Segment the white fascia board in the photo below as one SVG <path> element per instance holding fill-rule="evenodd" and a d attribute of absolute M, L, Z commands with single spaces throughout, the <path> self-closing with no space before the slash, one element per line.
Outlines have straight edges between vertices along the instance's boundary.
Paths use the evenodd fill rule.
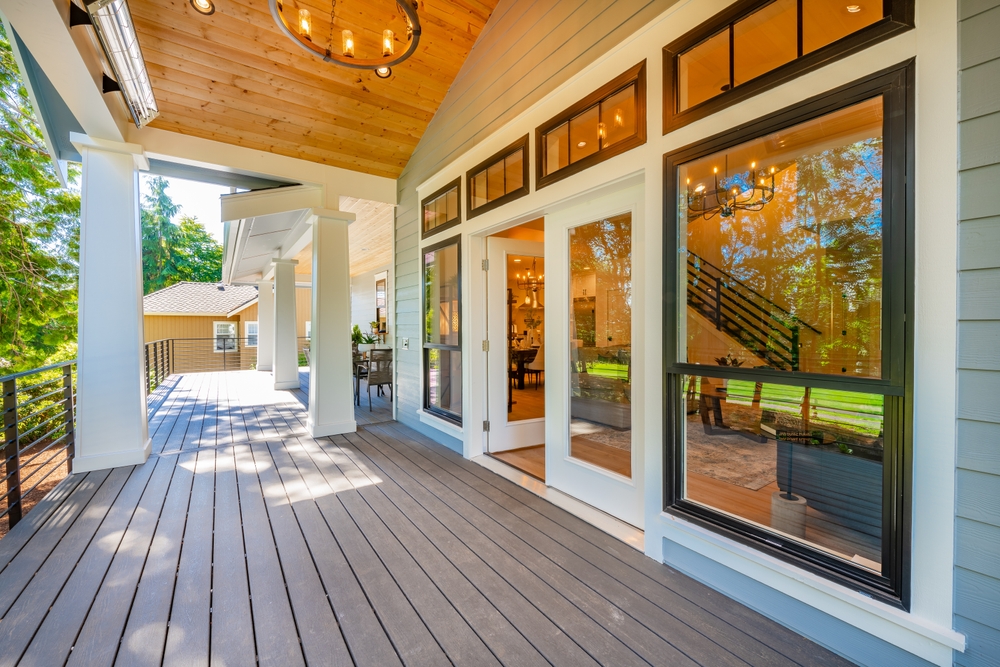
<path fill-rule="evenodd" d="M 45 0 L 0 0 L 0 12 L 14 28 L 43 71 L 88 135 L 116 141 L 126 141 L 125 129 L 130 122 L 120 96 L 102 94 L 101 79 L 104 70 L 94 30 L 84 25 L 69 29 L 69 2 L 57 3 Z"/>
<path fill-rule="evenodd" d="M 128 140 L 143 145 L 150 157 L 205 168 L 246 174 L 319 186 L 323 189 L 323 201 L 312 206 L 337 209 L 341 195 L 391 204 L 397 204 L 397 180 L 253 149 L 149 127 L 137 128 L 133 125 L 127 128 Z"/>
<path fill-rule="evenodd" d="M 232 221 L 313 208 L 319 205 L 323 197 L 323 188 L 310 185 L 300 185 L 271 189 L 221 195 L 221 221 Z"/>
<path fill-rule="evenodd" d="M 255 298 L 229 312 L 226 317 L 232 317 L 237 314 L 258 303 L 258 298 Z"/>
<path fill-rule="evenodd" d="M 176 312 L 170 311 L 156 312 L 144 311 L 143 316 L 166 316 L 189 317 L 216 317 L 227 318 L 231 316 L 224 312 L 215 313 L 209 312 Z"/>

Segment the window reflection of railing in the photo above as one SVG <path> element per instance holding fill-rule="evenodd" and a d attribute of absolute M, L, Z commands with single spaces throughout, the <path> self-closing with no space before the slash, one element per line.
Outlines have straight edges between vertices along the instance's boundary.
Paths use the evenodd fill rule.
<path fill-rule="evenodd" d="M 797 372 L 800 368 L 800 327 L 821 334 L 819 330 L 773 302 L 730 274 L 692 252 L 688 251 L 687 266 L 687 301 L 689 305 L 749 351 L 773 367 Z"/>

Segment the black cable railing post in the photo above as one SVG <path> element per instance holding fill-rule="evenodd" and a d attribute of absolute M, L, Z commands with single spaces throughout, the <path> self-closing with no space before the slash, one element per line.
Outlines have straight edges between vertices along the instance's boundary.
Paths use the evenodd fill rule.
<path fill-rule="evenodd" d="M 150 382 L 150 376 L 149 353 L 149 347 L 148 343 L 144 345 L 145 365 L 145 380 L 144 384 L 145 390 L 146 395 L 148 395 L 150 390 L 149 386 Z"/>
<path fill-rule="evenodd" d="M 70 471 L 72 471 L 72 463 L 75 453 L 75 413 L 73 379 L 73 364 L 68 364 L 63 367 L 63 392 L 65 404 L 66 422 L 67 459 L 70 463 Z"/>
<path fill-rule="evenodd" d="M 18 426 L 18 412 L 17 385 L 16 378 L 3 382 L 3 414 L 5 447 L 4 447 L 6 486 L 7 493 L 6 498 L 8 523 L 9 529 L 13 529 L 22 517 L 20 471 L 20 456 Z"/>

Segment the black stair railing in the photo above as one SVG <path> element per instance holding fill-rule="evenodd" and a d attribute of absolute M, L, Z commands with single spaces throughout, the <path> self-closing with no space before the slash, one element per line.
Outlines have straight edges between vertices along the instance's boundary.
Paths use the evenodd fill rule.
<path fill-rule="evenodd" d="M 798 371 L 800 367 L 800 327 L 821 334 L 818 329 L 798 319 L 794 314 L 779 306 L 730 274 L 692 252 L 688 251 L 687 262 L 687 304 L 714 324 L 716 329 L 723 332 L 772 367 L 784 370 Z"/>

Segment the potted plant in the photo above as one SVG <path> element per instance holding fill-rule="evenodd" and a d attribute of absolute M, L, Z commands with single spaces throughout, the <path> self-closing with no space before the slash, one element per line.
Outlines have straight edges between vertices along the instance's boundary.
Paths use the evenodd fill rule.
<path fill-rule="evenodd" d="M 373 335 L 366 333 L 362 334 L 362 338 L 361 342 L 358 346 L 358 350 L 362 352 L 367 352 L 374 348 L 377 340 Z"/>
<path fill-rule="evenodd" d="M 352 346 L 357 350 L 363 342 L 363 335 L 358 324 L 354 324 L 351 335 Z"/>

